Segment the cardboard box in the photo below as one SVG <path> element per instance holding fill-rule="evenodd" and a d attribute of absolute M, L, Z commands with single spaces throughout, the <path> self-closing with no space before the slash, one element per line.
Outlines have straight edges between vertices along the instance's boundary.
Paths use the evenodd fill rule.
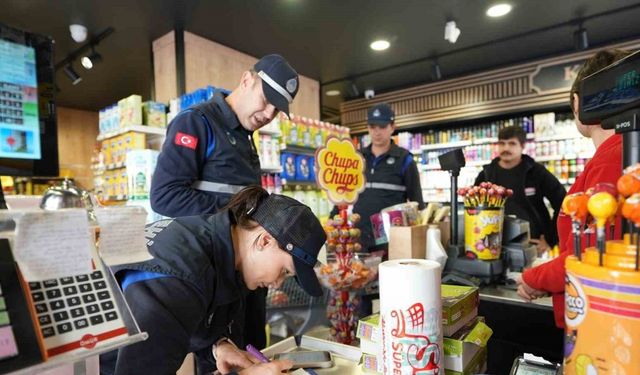
<path fill-rule="evenodd" d="M 389 260 L 398 259 L 426 259 L 426 235 L 427 225 L 418 225 L 409 227 L 399 226 L 390 227 L 389 240 Z"/>
<path fill-rule="evenodd" d="M 383 370 L 382 362 L 381 357 L 375 355 L 369 354 L 363 354 L 361 361 L 362 368 L 364 372 L 369 373 L 378 374 L 382 374 Z"/>
<path fill-rule="evenodd" d="M 480 351 L 484 350 L 493 332 L 484 322 L 484 317 L 477 317 L 470 322 L 452 336 L 443 338 L 444 360 L 445 369 L 464 373 L 472 363 Z"/>
<path fill-rule="evenodd" d="M 441 286 L 442 304 L 442 316 L 443 332 L 444 336 L 451 336 L 463 326 L 477 316 L 477 311 L 479 303 L 479 292 L 477 287 L 472 287 L 442 284 Z"/>
<path fill-rule="evenodd" d="M 374 314 L 359 320 L 358 325 L 356 332 L 356 337 L 360 339 L 364 339 L 369 340 L 373 342 L 381 342 L 381 332 L 379 326 L 380 314 Z"/>
<path fill-rule="evenodd" d="M 487 368 L 487 348 L 481 348 L 481 349 L 469 363 L 465 369 L 461 372 L 450 370 L 445 368 L 445 375 L 471 375 L 485 373 Z"/>
<path fill-rule="evenodd" d="M 426 255 L 428 250 L 426 235 L 428 225 L 419 225 L 410 227 L 394 226 L 390 227 L 389 240 L 389 259 L 426 259 Z M 449 222 L 440 222 L 439 227 L 441 234 L 441 240 L 445 249 L 450 237 L 450 231 Z"/>

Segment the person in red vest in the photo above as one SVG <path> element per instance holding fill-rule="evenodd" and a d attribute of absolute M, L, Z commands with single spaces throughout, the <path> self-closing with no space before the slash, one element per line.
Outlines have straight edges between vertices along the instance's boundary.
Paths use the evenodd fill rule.
<path fill-rule="evenodd" d="M 570 93 L 570 103 L 578 130 L 583 136 L 591 138 L 596 148 L 594 156 L 585 166 L 584 170 L 577 178 L 568 193 L 585 192 L 598 183 L 610 183 L 615 186 L 622 173 L 622 137 L 613 130 L 604 129 L 599 125 L 583 125 L 580 121 L 578 116 L 580 99 L 579 84 L 582 79 L 629 55 L 629 52 L 620 50 L 602 50 L 587 60 L 579 72 L 572 86 Z M 529 301 L 550 294 L 552 295 L 555 322 L 558 327 L 564 328 L 564 297 L 566 272 L 565 267 L 565 260 L 567 256 L 574 253 L 570 217 L 561 212 L 557 221 L 557 226 L 560 251 L 560 256 L 539 266 L 524 271 L 521 278 L 518 282 L 518 294 L 524 299 Z M 619 217 L 615 225 L 614 238 L 621 238 L 621 225 Z M 587 244 L 585 239 L 582 239 L 583 248 Z"/>

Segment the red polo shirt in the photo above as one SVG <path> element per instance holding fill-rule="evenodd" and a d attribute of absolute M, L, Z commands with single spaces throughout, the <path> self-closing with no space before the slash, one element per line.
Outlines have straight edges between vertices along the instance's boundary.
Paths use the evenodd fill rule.
<path fill-rule="evenodd" d="M 524 271 L 522 276 L 524 281 L 533 288 L 550 292 L 552 296 L 555 321 L 558 327 L 564 328 L 564 314 L 565 266 L 565 260 L 567 256 L 574 253 L 573 240 L 570 217 L 560 212 L 557 222 L 560 254 L 557 258 L 541 265 Z M 622 173 L 622 136 L 616 134 L 604 141 L 596 151 L 592 159 L 585 165 L 585 169 L 577 178 L 568 193 L 584 192 L 598 183 L 608 182 L 615 186 Z M 615 238 L 621 238 L 621 219 L 617 218 L 615 229 Z M 581 243 L 583 252 L 586 245 L 586 237 L 583 236 Z M 591 235 L 591 246 L 595 246 L 595 235 Z"/>

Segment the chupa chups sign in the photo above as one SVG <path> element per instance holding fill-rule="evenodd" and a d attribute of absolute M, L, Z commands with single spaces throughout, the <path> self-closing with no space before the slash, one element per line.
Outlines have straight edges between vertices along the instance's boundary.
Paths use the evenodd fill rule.
<path fill-rule="evenodd" d="M 327 142 L 326 146 L 317 150 L 315 159 L 317 168 L 316 179 L 319 186 L 326 191 L 329 199 L 334 205 L 348 205 L 356 202 L 359 194 L 365 189 L 365 178 L 363 173 L 365 165 L 364 157 L 356 151 L 354 145 L 350 140 L 340 139 L 332 137 Z"/>

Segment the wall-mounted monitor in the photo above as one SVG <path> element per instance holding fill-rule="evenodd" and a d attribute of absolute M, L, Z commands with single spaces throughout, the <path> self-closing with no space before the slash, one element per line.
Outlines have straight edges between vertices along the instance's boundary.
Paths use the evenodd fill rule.
<path fill-rule="evenodd" d="M 0 23 L 0 175 L 16 175 L 55 176 L 59 175 L 58 158 L 55 95 L 54 41 L 48 37 L 19 30 Z"/>

